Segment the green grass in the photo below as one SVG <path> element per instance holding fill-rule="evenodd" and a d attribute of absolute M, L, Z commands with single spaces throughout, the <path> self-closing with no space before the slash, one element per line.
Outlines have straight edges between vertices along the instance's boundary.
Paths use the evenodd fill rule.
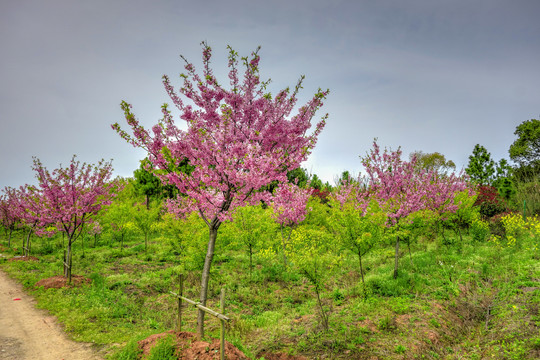
<path fill-rule="evenodd" d="M 218 244 L 212 269 L 208 306 L 219 310 L 219 294 L 222 287 L 227 289 L 227 315 L 233 319 L 228 326 L 227 340 L 241 348 L 254 359 L 263 350 L 303 355 L 308 358 L 329 358 L 352 359 L 376 357 L 387 359 L 482 359 L 486 358 L 533 359 L 540 355 L 540 313 L 540 269 L 539 254 L 528 250 L 527 244 L 516 248 L 500 247 L 490 242 L 476 242 L 467 236 L 460 247 L 444 245 L 440 240 L 422 240 L 412 245 L 412 259 L 405 250 L 400 259 L 399 277 L 393 280 L 393 251 L 391 246 L 381 245 L 364 258 L 366 287 L 362 286 L 355 255 L 341 251 L 342 261 L 331 272 L 322 294 L 323 307 L 329 315 L 329 330 L 323 329 L 313 286 L 300 275 L 284 268 L 279 259 L 254 256 L 254 271 L 250 276 L 246 251 L 224 235 L 228 240 Z M 115 240 L 104 238 L 94 247 L 92 241 L 86 241 L 84 256 L 79 242 L 75 243 L 72 273 L 90 278 L 93 282 L 81 287 L 45 290 L 34 286 L 38 280 L 62 273 L 62 237 L 45 240 L 33 239 L 33 254 L 40 262 L 0 262 L 0 268 L 22 283 L 37 300 L 39 305 L 56 316 L 74 340 L 93 343 L 104 356 L 111 359 L 136 359 L 136 341 L 149 335 L 173 329 L 176 323 L 176 301 L 168 292 L 177 290 L 177 274 L 181 271 L 187 274 L 184 295 L 197 300 L 201 263 L 200 253 L 186 253 L 183 257 L 167 239 L 154 239 L 145 254 L 142 237 L 132 236 L 126 239 L 123 250 Z M 195 331 L 196 311 L 190 306 L 184 311 L 183 330 Z M 208 337 L 219 337 L 219 322 L 207 316 L 206 328 Z M 171 345 L 164 339 L 153 358 L 169 358 Z M 197 248 L 204 248 L 205 238 L 194 239 Z M 0 252 L 10 257 L 16 253 L 4 247 Z M 0 244 L 7 244 L 0 236 Z"/>

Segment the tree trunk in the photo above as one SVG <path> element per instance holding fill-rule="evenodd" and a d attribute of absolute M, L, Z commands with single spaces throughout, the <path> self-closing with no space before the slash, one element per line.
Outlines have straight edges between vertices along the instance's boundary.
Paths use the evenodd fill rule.
<path fill-rule="evenodd" d="M 20 255 L 24 256 L 25 240 L 25 235 L 26 235 L 25 233 L 26 229 L 23 229 L 23 234 L 22 241 L 21 250 L 22 254 Z"/>
<path fill-rule="evenodd" d="M 28 235 L 26 239 L 26 246 L 23 245 L 24 256 L 29 256 L 30 248 L 30 238 L 32 233 L 32 229 L 30 229 L 28 233 Z M 23 243 L 24 245 L 24 242 Z"/>
<path fill-rule="evenodd" d="M 282 243 L 283 261 L 284 267 L 287 268 L 287 261 L 285 245 L 285 240 L 283 232 L 283 228 L 284 228 L 283 224 L 281 224 L 281 231 Z M 289 237 L 290 239 L 290 235 L 289 233 Z"/>
<path fill-rule="evenodd" d="M 464 247 L 463 246 L 463 240 L 461 231 L 461 227 L 459 226 L 458 226 L 458 230 L 460 241 L 460 248 Z"/>
<path fill-rule="evenodd" d="M 147 252 L 147 248 L 148 236 L 147 232 L 145 232 L 145 253 Z"/>
<path fill-rule="evenodd" d="M 395 264 L 394 275 L 394 279 L 397 279 L 398 274 L 398 270 L 399 252 L 399 236 L 396 237 L 395 254 Z"/>
<path fill-rule="evenodd" d="M 315 287 L 319 308 L 321 313 L 322 323 L 323 321 L 323 326 L 326 331 L 328 331 L 329 326 L 328 321 L 328 317 L 324 310 L 322 302 L 320 298 L 320 291 L 316 285 Z"/>
<path fill-rule="evenodd" d="M 71 276 L 72 256 L 72 250 L 71 246 L 72 244 L 71 239 L 68 238 L 67 250 L 65 258 L 64 270 L 64 274 L 65 276 L 68 280 L 68 284 L 71 284 Z"/>
<path fill-rule="evenodd" d="M 409 258 L 411 267 L 412 268 L 414 267 L 412 259 L 412 255 L 410 245 L 411 240 L 409 236 L 409 239 L 407 243 L 408 250 L 409 254 Z"/>
<path fill-rule="evenodd" d="M 250 278 L 252 275 L 253 264 L 252 261 L 253 247 L 250 243 L 249 248 L 249 264 Z"/>
<path fill-rule="evenodd" d="M 446 238 L 444 228 L 444 226 L 441 221 L 441 234 L 443 239 L 443 243 L 446 244 L 448 244 Z"/>
<path fill-rule="evenodd" d="M 360 270 L 361 277 L 364 288 L 365 286 L 365 284 L 363 271 L 362 260 L 362 256 L 361 251 L 358 251 L 358 255 Z"/>
<path fill-rule="evenodd" d="M 215 226 L 209 226 L 209 239 L 207 252 L 201 278 L 201 284 L 200 301 L 201 305 L 206 306 L 206 303 L 208 291 L 208 286 L 211 266 L 214 254 L 215 244 L 217 236 L 219 225 Z M 198 310 L 197 325 L 197 336 L 200 341 L 204 336 L 204 322 L 205 312 L 201 310 Z"/>

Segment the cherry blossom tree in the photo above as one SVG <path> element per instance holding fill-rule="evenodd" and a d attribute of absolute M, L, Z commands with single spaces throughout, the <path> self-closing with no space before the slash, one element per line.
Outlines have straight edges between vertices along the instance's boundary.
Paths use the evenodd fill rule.
<path fill-rule="evenodd" d="M 139 124 L 133 113 L 131 105 L 125 102 L 121 105 L 132 134 L 123 131 L 117 123 L 112 127 L 125 139 L 133 145 L 145 149 L 157 175 L 166 184 L 174 184 L 182 195 L 168 203 L 169 212 L 181 215 L 196 211 L 207 225 L 209 230 L 209 241 L 201 281 L 200 303 L 206 304 L 209 277 L 218 230 L 223 221 L 230 220 L 235 209 L 246 204 L 255 204 L 270 197 L 269 193 L 258 190 L 274 181 L 287 182 L 286 171 L 299 167 L 311 152 L 325 124 L 326 115 L 309 134 L 314 114 L 322 105 L 329 91 L 319 90 L 307 103 L 297 109 L 297 94 L 302 85 L 303 75 L 293 90 L 286 88 L 273 96 L 265 90 L 270 81 L 261 81 L 259 74 L 259 49 L 241 60 L 245 69 L 240 80 L 238 53 L 229 47 L 229 90 L 219 83 L 210 66 L 211 48 L 203 42 L 203 67 L 202 76 L 197 73 L 194 66 L 185 59 L 185 74 L 180 74 L 184 85 L 176 92 L 167 76 L 163 76 L 163 84 L 173 103 L 180 112 L 180 119 L 185 122 L 185 130 L 176 124 L 167 104 L 162 105 L 163 118 L 149 131 Z M 198 311 L 198 336 L 204 336 L 204 311 Z M 179 171 L 179 166 L 187 160 L 190 167 L 189 171 Z"/>
<path fill-rule="evenodd" d="M 8 236 L 8 247 L 11 247 L 11 241 L 12 233 L 20 222 L 20 219 L 16 211 L 17 198 L 16 200 L 17 193 L 17 189 L 9 187 L 5 187 L 2 191 L 4 194 L 0 196 L 0 220 Z"/>
<path fill-rule="evenodd" d="M 41 206 L 41 215 L 44 222 L 57 224 L 57 229 L 65 233 L 68 239 L 66 253 L 64 261 L 64 275 L 71 283 L 72 255 L 72 244 L 77 239 L 84 229 L 84 225 L 93 221 L 93 217 L 104 206 L 110 204 L 112 199 L 116 196 L 115 190 L 117 186 L 117 182 L 111 181 L 112 167 L 111 163 L 101 161 L 96 165 L 81 163 L 73 157 L 67 167 L 61 167 L 49 172 L 43 165 L 39 159 L 34 158 L 33 169 L 36 173 L 42 195 Z"/>
<path fill-rule="evenodd" d="M 25 185 L 18 188 L 14 193 L 10 203 L 11 211 L 13 211 L 19 222 L 19 226 L 27 230 L 26 238 L 25 240 L 23 235 L 22 251 L 24 256 L 28 256 L 30 251 L 30 242 L 31 236 L 34 232 L 41 236 L 46 233 L 45 227 L 50 224 L 44 216 L 42 205 L 43 203 L 42 193 L 35 186 Z"/>
<path fill-rule="evenodd" d="M 390 151 L 385 149 L 382 153 L 378 144 L 374 141 L 373 148 L 368 155 L 361 160 L 367 172 L 368 186 L 369 190 L 363 194 L 369 194 L 369 198 L 377 200 L 390 221 L 389 225 L 395 229 L 398 234 L 403 220 L 416 211 L 425 210 L 432 210 L 446 212 L 454 212 L 457 208 L 453 200 L 455 195 L 466 188 L 466 181 L 461 177 L 453 174 L 442 176 L 438 175 L 434 170 L 428 171 L 417 167 L 415 157 L 409 162 L 401 160 L 402 150 Z M 400 236 L 396 235 L 394 279 L 398 274 L 398 261 Z M 369 199 L 364 197 L 364 203 Z"/>

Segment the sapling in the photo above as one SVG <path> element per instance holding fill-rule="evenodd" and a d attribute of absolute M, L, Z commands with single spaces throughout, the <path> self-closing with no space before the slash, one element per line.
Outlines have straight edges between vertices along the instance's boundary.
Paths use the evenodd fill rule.
<path fill-rule="evenodd" d="M 337 238 L 344 247 L 358 256 L 359 267 L 362 283 L 365 289 L 364 271 L 362 262 L 363 256 L 367 254 L 382 238 L 386 221 L 386 216 L 381 210 L 377 202 L 372 200 L 366 207 L 358 197 L 361 190 L 357 186 L 358 183 L 352 183 L 341 187 L 333 194 L 330 204 L 332 209 L 330 219 L 331 229 L 337 236 Z"/>
<path fill-rule="evenodd" d="M 247 249 L 249 257 L 249 268 L 250 276 L 252 275 L 253 265 L 253 254 L 265 241 L 271 231 L 271 221 L 268 216 L 269 211 L 260 206 L 247 206 L 240 208 L 238 208 L 233 216 L 233 224 L 236 231 L 236 236 Z"/>
<path fill-rule="evenodd" d="M 329 329 L 328 314 L 324 307 L 321 298 L 321 294 L 325 288 L 325 283 L 329 276 L 333 267 L 340 263 L 341 257 L 332 251 L 332 242 L 331 235 L 327 232 L 317 228 L 307 226 L 303 226 L 293 230 L 290 240 L 288 251 L 289 257 L 293 268 L 301 274 L 311 283 L 316 294 L 318 307 L 320 312 L 322 324 L 325 330 Z"/>
<path fill-rule="evenodd" d="M 139 232 L 140 232 L 144 235 L 145 243 L 145 252 L 147 252 L 148 244 L 148 240 L 150 235 L 152 231 L 152 226 L 159 218 L 160 206 L 150 206 L 147 204 L 143 204 L 137 203 L 132 206 L 133 223 Z"/>

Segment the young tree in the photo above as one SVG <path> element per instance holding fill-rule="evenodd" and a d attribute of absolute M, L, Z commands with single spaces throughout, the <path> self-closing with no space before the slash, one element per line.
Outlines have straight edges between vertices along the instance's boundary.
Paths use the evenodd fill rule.
<path fill-rule="evenodd" d="M 234 215 L 234 227 L 237 232 L 236 236 L 242 244 L 246 246 L 249 257 L 249 268 L 250 276 L 252 275 L 253 265 L 253 254 L 265 241 L 269 237 L 268 234 L 275 231 L 274 225 L 269 217 L 269 211 L 260 205 L 256 206 L 249 206 L 238 208 L 237 209 Z"/>
<path fill-rule="evenodd" d="M 138 204 L 134 204 L 133 209 L 133 222 L 136 228 L 144 235 L 145 241 L 145 253 L 147 250 L 149 237 L 154 225 L 158 220 L 161 207 L 157 206 L 149 207 L 148 205 Z"/>
<path fill-rule="evenodd" d="M 332 196 L 330 204 L 332 209 L 331 216 L 331 228 L 336 233 L 343 246 L 358 256 L 359 268 L 363 286 L 365 287 L 364 274 L 362 259 L 373 247 L 381 239 L 386 221 L 386 217 L 381 211 L 377 202 L 372 200 L 368 205 L 364 202 L 362 191 L 359 187 L 359 182 L 356 182 L 340 186 Z"/>
<path fill-rule="evenodd" d="M 471 156 L 469 156 L 469 162 L 467 167 L 465 171 L 473 182 L 480 185 L 491 185 L 494 179 L 495 171 L 495 163 L 490 154 L 485 147 L 478 144 L 476 144 L 474 148 Z"/>
<path fill-rule="evenodd" d="M 39 159 L 34 158 L 33 166 L 42 194 L 41 206 L 43 218 L 49 223 L 57 224 L 57 228 L 65 233 L 68 239 L 66 256 L 64 260 L 64 275 L 71 283 L 72 255 L 72 245 L 82 232 L 85 224 L 92 221 L 93 216 L 105 205 L 109 204 L 116 194 L 113 190 L 118 185 L 110 180 L 112 173 L 112 165 L 101 160 L 97 165 L 81 163 L 73 156 L 69 165 L 65 168 L 61 167 L 49 172 L 43 165 Z"/>
<path fill-rule="evenodd" d="M 242 58 L 245 69 L 242 82 L 238 73 L 238 54 L 229 46 L 229 69 L 230 89 L 226 89 L 217 81 L 210 66 L 211 48 L 203 42 L 203 74 L 199 75 L 192 64 L 186 61 L 185 69 L 188 73 L 180 75 L 184 81 L 179 92 L 185 99 L 176 93 L 167 76 L 163 77 L 164 86 L 174 104 L 180 111 L 180 118 L 185 121 L 187 129 L 183 130 L 175 124 L 167 103 L 162 106 L 163 118 L 149 131 L 140 125 L 131 111 L 131 105 L 122 101 L 122 108 L 133 135 L 122 130 L 117 123 L 112 127 L 125 139 L 133 145 L 145 149 L 158 175 L 164 183 L 175 185 L 181 194 L 177 199 L 167 202 L 169 211 L 180 214 L 196 211 L 208 226 L 209 234 L 207 253 L 201 279 L 200 303 L 206 304 L 210 271 L 218 230 L 223 221 L 230 219 L 235 209 L 248 203 L 255 204 L 270 195 L 258 190 L 274 181 L 285 182 L 287 170 L 298 168 L 312 150 L 325 124 L 326 116 L 318 123 L 311 135 L 307 133 L 311 127 L 311 120 L 322 104 L 329 91 L 319 90 L 307 104 L 300 107 L 295 115 L 291 116 L 297 102 L 297 95 L 304 77 L 300 79 L 292 93 L 288 87 L 274 97 L 265 91 L 269 81 L 261 82 L 259 75 L 259 57 L 257 49 L 251 56 Z M 198 336 L 204 336 L 204 311 L 198 311 Z M 189 173 L 176 170 L 186 158 L 192 168 Z"/>
<path fill-rule="evenodd" d="M 100 235 L 101 234 L 103 230 L 101 224 L 96 220 L 92 221 L 94 222 L 90 222 L 88 227 L 87 232 L 89 235 L 93 236 L 94 240 L 94 248 L 95 246 L 96 248 L 98 235 Z"/>
<path fill-rule="evenodd" d="M 123 199 L 116 201 L 107 207 L 107 212 L 103 219 L 113 234 L 112 239 L 120 241 L 120 250 L 123 251 L 124 241 L 129 233 L 134 231 L 136 227 L 134 220 L 135 220 L 135 214 L 136 210 L 133 206 L 131 199 Z"/>
<path fill-rule="evenodd" d="M 454 226 L 454 230 L 458 233 L 461 243 L 463 243 L 462 233 L 461 230 L 469 225 L 480 216 L 477 207 L 474 206 L 477 196 L 472 189 L 467 189 L 462 191 L 455 195 L 454 199 L 454 203 L 457 207 L 456 211 L 450 215 L 450 220 Z"/>
<path fill-rule="evenodd" d="M 136 192 L 141 195 L 144 195 L 146 199 L 146 204 L 147 210 L 150 210 L 150 198 L 153 196 L 158 196 L 161 192 L 163 186 L 160 180 L 149 171 L 145 168 L 151 166 L 151 164 L 146 158 L 141 161 L 140 167 L 134 171 L 134 187 Z"/>
<path fill-rule="evenodd" d="M 320 295 L 325 288 L 325 284 L 330 276 L 332 268 L 341 262 L 341 256 L 332 251 L 333 242 L 329 233 L 316 227 L 304 226 L 294 230 L 290 239 L 289 257 L 291 258 L 294 269 L 305 277 L 312 285 L 317 297 L 317 301 L 324 330 L 328 330 L 329 326 L 328 312 L 325 309 Z"/>
<path fill-rule="evenodd" d="M 20 221 L 20 225 L 27 229 L 26 240 L 23 239 L 22 250 L 24 256 L 29 256 L 30 248 L 30 241 L 32 233 L 37 232 L 41 234 L 44 228 L 53 221 L 46 218 L 43 207 L 43 193 L 33 186 L 26 185 L 19 188 L 14 198 L 12 205 Z"/>
<path fill-rule="evenodd" d="M 7 233 L 8 237 L 8 247 L 11 247 L 11 241 L 12 233 L 20 222 L 20 218 L 16 212 L 17 198 L 17 189 L 9 187 L 5 187 L 2 191 L 5 195 L 0 196 L 0 220 L 3 226 Z"/>

